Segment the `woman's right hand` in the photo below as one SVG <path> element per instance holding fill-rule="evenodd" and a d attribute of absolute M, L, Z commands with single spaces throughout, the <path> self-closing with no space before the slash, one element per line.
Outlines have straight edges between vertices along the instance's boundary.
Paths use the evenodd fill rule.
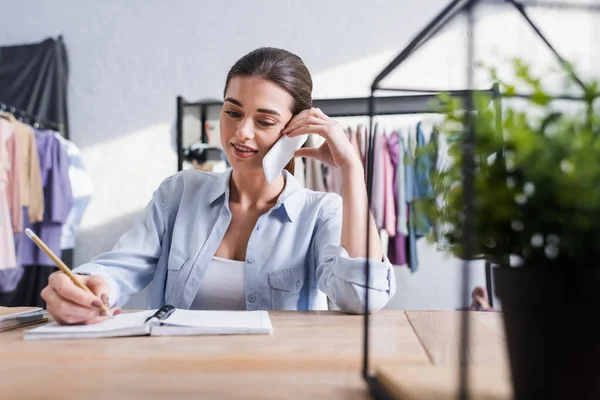
<path fill-rule="evenodd" d="M 108 298 L 109 286 L 103 277 L 96 275 L 89 276 L 77 275 L 77 278 L 89 288 L 95 295 L 89 293 L 79 287 L 66 275 L 62 271 L 57 271 L 50 275 L 47 286 L 42 290 L 41 295 L 46 302 L 48 311 L 59 324 L 93 324 L 109 319 L 101 309 L 103 303 L 108 306 L 109 302 Z M 111 310 L 115 316 L 122 311 L 118 308 Z"/>

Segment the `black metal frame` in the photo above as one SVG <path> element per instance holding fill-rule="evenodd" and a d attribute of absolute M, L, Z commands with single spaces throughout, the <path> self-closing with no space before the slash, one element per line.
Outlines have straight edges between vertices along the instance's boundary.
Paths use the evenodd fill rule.
<path fill-rule="evenodd" d="M 370 210 L 373 175 L 373 155 L 374 145 L 373 124 L 375 97 L 376 91 L 406 91 L 406 89 L 386 88 L 380 86 L 381 82 L 419 48 L 439 31 L 458 14 L 465 12 L 467 16 L 467 71 L 466 75 L 467 89 L 466 110 L 472 110 L 474 87 L 473 89 L 474 48 L 474 25 L 473 8 L 477 3 L 496 4 L 507 4 L 513 6 L 552 52 L 563 67 L 586 93 L 586 85 L 568 67 L 567 63 L 544 36 L 527 14 L 526 6 L 556 8 L 568 10 L 600 11 L 600 5 L 544 2 L 521 0 L 453 0 L 406 46 L 394 60 L 390 62 L 374 80 L 371 86 L 371 94 L 369 98 L 369 107 L 370 127 L 368 146 L 367 186 Z M 465 211 L 464 234 L 464 265 L 461 282 L 462 297 L 464 304 L 469 304 L 469 263 L 474 257 L 474 225 L 473 205 L 474 201 L 474 149 L 476 144 L 471 112 L 466 112 L 466 122 L 467 131 L 462 143 L 464 155 L 462 164 Z M 365 289 L 363 367 L 362 375 L 375 399 L 386 399 L 392 397 L 378 381 L 377 376 L 370 373 L 369 368 L 369 291 Z M 460 383 L 458 398 L 463 399 L 468 398 L 467 353 L 467 345 L 469 341 L 469 317 L 462 318 L 459 377 Z M 583 100 L 583 97 L 565 96 L 554 96 L 553 99 L 576 100 Z M 365 280 L 369 283 L 370 273 L 370 265 L 368 257 L 365 266 Z M 485 281 L 491 281 L 491 264 L 486 261 L 486 275 L 490 276 Z M 518 94 L 510 97 L 529 98 L 527 94 Z M 414 91 L 426 92 L 430 90 L 410 89 Z M 367 240 L 367 253 L 369 255 L 369 241 Z M 367 222 L 367 238 L 370 226 Z"/>
<path fill-rule="evenodd" d="M 14 115 L 19 121 L 30 124 L 36 128 L 45 128 L 55 130 L 63 135 L 67 140 L 68 138 L 65 132 L 62 132 L 60 125 L 57 123 L 35 115 L 31 114 L 26 111 L 10 105 L 4 104 L 6 103 L 0 101 L 0 113 L 4 112 L 8 112 Z"/>

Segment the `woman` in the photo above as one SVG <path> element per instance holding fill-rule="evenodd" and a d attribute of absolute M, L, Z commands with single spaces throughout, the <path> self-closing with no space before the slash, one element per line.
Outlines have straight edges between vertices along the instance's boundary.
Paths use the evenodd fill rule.
<path fill-rule="evenodd" d="M 77 288 L 62 272 L 54 273 L 42 293 L 49 311 L 60 323 L 75 324 L 99 322 L 107 318 L 98 311 L 101 301 L 114 308 L 114 314 L 134 294 L 152 283 L 149 308 L 157 308 L 167 303 L 186 309 L 277 309 L 300 310 L 326 308 L 326 294 L 343 312 L 363 313 L 366 286 L 370 294 L 370 312 L 382 308 L 395 292 L 395 280 L 392 266 L 382 252 L 380 241 L 373 219 L 369 215 L 370 237 L 371 281 L 365 286 L 364 266 L 366 258 L 367 196 L 362 163 L 340 125 L 311 105 L 312 81 L 308 70 L 299 57 L 286 51 L 272 48 L 261 48 L 246 55 L 233 66 L 226 79 L 225 98 L 220 120 L 221 143 L 231 167 L 227 172 L 219 174 L 187 170 L 166 179 L 160 186 L 134 227 L 120 238 L 113 250 L 74 270 L 98 297 Z M 262 158 L 282 135 L 294 136 L 313 132 L 326 139 L 322 147 L 300 149 L 297 157 L 312 157 L 341 169 L 343 178 L 343 195 L 315 192 L 302 188 L 293 175 L 293 159 L 276 181 L 268 185 L 262 167 Z"/>

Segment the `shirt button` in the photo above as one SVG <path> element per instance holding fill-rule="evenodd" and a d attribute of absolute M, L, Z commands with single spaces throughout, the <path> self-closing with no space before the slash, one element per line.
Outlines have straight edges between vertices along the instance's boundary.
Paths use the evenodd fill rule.
<path fill-rule="evenodd" d="M 249 263 L 253 263 L 255 262 L 254 258 L 251 257 L 247 259 L 248 264 Z"/>
<path fill-rule="evenodd" d="M 296 288 L 300 288 L 301 284 L 300 280 L 297 280 L 296 283 Z"/>
<path fill-rule="evenodd" d="M 256 231 L 260 231 L 260 225 L 257 225 L 256 227 Z"/>
<path fill-rule="evenodd" d="M 250 303 L 254 303 L 256 300 L 256 296 L 255 294 L 251 294 L 248 298 L 248 300 Z"/>

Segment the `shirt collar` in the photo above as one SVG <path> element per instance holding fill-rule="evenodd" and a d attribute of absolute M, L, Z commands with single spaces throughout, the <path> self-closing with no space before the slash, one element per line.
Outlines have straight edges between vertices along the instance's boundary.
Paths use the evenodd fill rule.
<path fill-rule="evenodd" d="M 283 191 L 278 199 L 274 209 L 282 208 L 292 223 L 298 216 L 305 202 L 305 194 L 303 188 L 296 178 L 289 172 L 289 171 L 285 170 L 283 172 L 286 184 Z M 232 169 L 228 168 L 225 172 L 221 173 L 213 184 L 209 198 L 210 204 L 223 197 L 228 201 L 229 189 L 229 185 Z"/>

